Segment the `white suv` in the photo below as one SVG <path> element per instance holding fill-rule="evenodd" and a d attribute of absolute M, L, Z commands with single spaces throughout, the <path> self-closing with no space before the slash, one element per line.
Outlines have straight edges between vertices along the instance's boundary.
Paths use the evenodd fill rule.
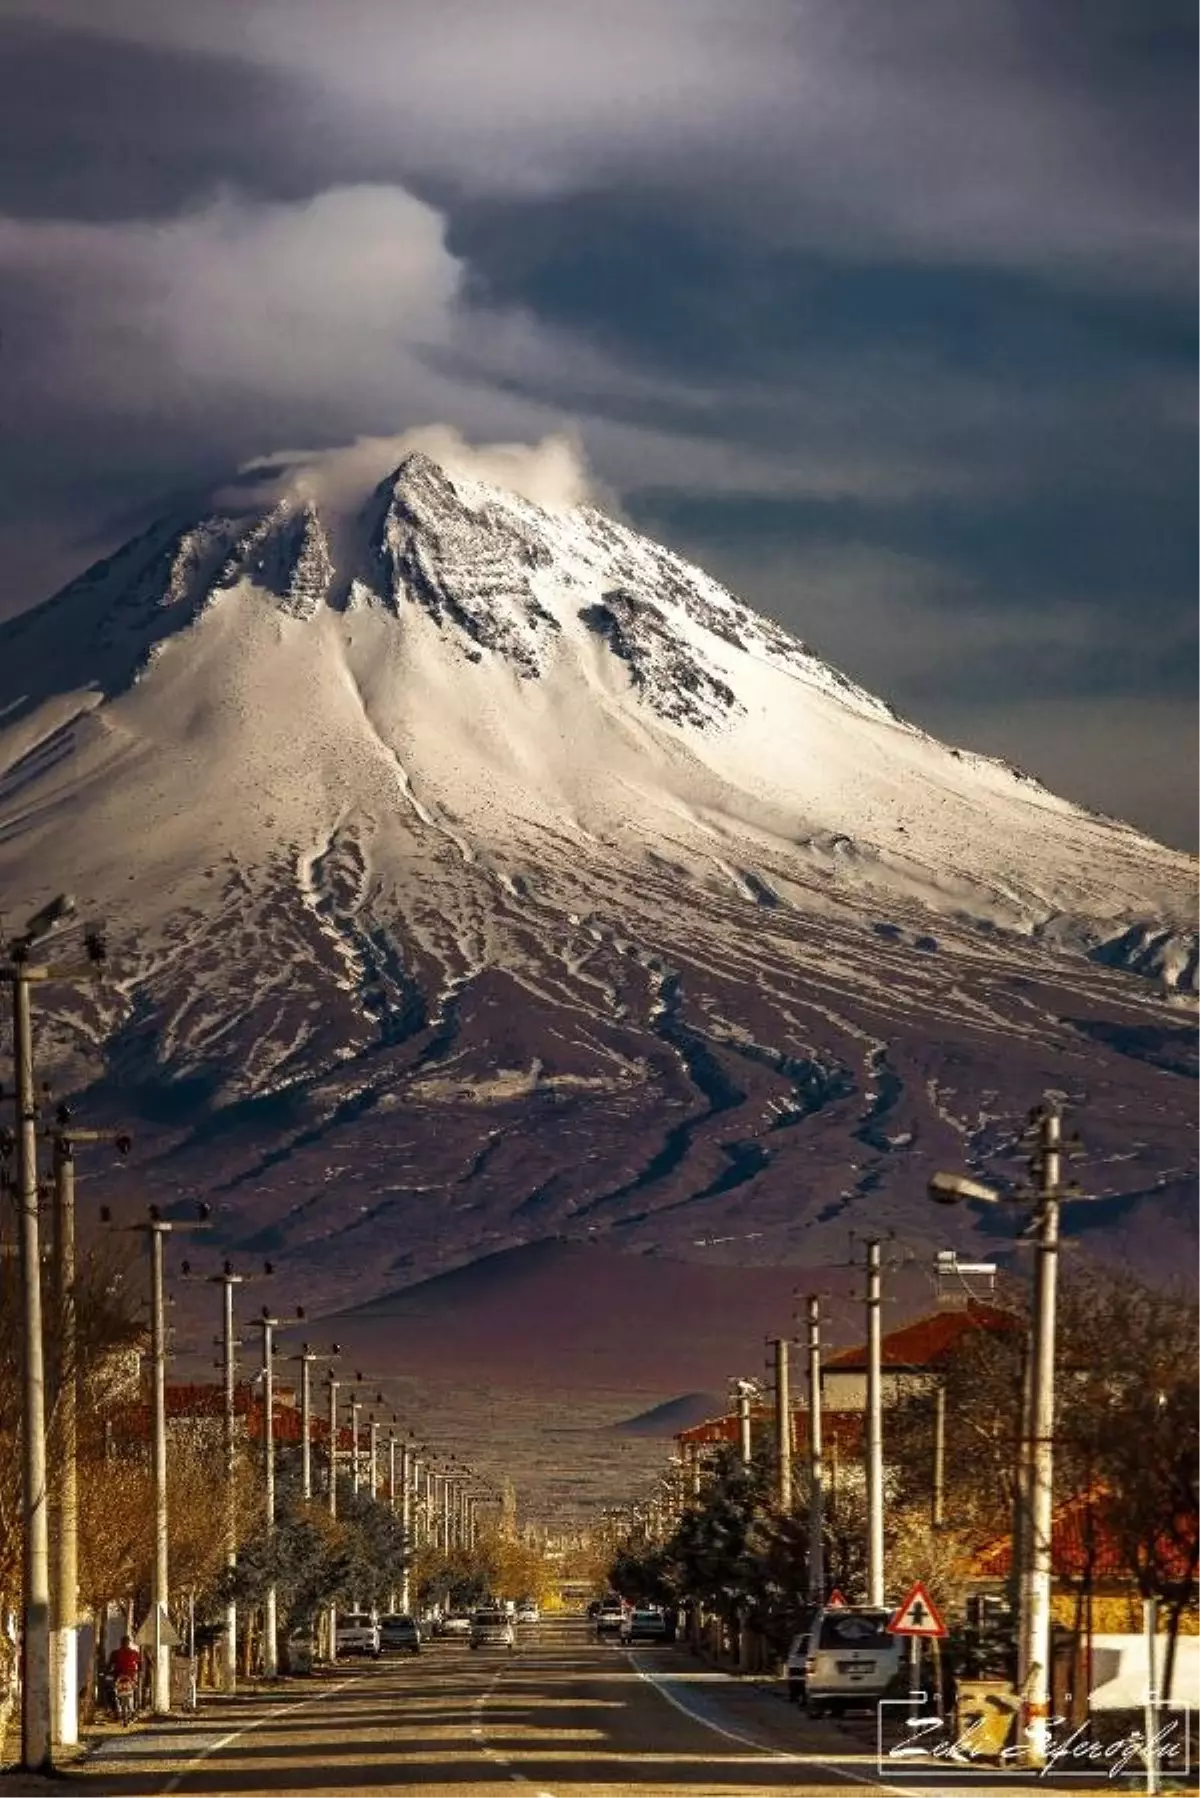
<path fill-rule="evenodd" d="M 368 1613 L 355 1612 L 339 1613 L 336 1619 L 335 1643 L 338 1656 L 364 1655 L 379 1659 L 381 1652 L 381 1635 L 379 1623 Z"/>
<path fill-rule="evenodd" d="M 823 1608 L 811 1623 L 804 1671 L 806 1708 L 811 1715 L 836 1714 L 848 1706 L 874 1703 L 894 1684 L 906 1663 L 905 1639 L 888 1633 L 887 1626 L 892 1613 L 885 1609 L 843 1606 Z"/>

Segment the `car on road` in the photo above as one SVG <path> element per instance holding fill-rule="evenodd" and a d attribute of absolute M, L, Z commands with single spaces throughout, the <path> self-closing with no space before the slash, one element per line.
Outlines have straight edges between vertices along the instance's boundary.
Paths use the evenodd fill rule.
<path fill-rule="evenodd" d="M 338 1657 L 362 1655 L 378 1658 L 381 1652 L 379 1623 L 368 1613 L 356 1612 L 338 1612 L 336 1619 L 335 1642 Z"/>
<path fill-rule="evenodd" d="M 623 1642 L 632 1643 L 640 1641 L 664 1641 L 667 1636 L 667 1620 L 662 1608 L 655 1606 L 641 1606 L 626 1612 L 622 1619 L 619 1630 L 620 1638 Z"/>
<path fill-rule="evenodd" d="M 906 1663 L 905 1639 L 888 1633 L 887 1626 L 892 1613 L 888 1610 L 864 1606 L 824 1607 L 812 1620 L 804 1671 L 806 1708 L 811 1716 L 837 1714 L 853 1705 L 872 1704 L 889 1691 L 898 1689 Z"/>
<path fill-rule="evenodd" d="M 471 1649 L 486 1647 L 504 1647 L 511 1651 L 515 1648 L 515 1632 L 512 1620 L 503 1610 L 481 1610 L 474 1613 L 470 1620 L 470 1631 L 469 1640 Z"/>
<path fill-rule="evenodd" d="M 379 1626 L 381 1650 L 386 1651 L 405 1651 L 415 1654 L 420 1652 L 422 1641 L 421 1630 L 416 1620 L 412 1616 L 401 1614 L 389 1614 L 380 1618 Z"/>
<path fill-rule="evenodd" d="M 469 1636 L 471 1628 L 471 1617 L 469 1613 L 452 1612 L 441 1618 L 436 1627 L 436 1633 L 441 1637 L 457 1638 L 461 1639 Z"/>
<path fill-rule="evenodd" d="M 532 1601 L 522 1601 L 517 1604 L 516 1619 L 517 1623 L 538 1623 L 540 1619 L 540 1610 L 538 1605 Z"/>
<path fill-rule="evenodd" d="M 789 1702 L 798 1703 L 804 1699 L 806 1687 L 806 1671 L 812 1623 L 804 1624 L 792 1637 L 785 1660 L 784 1671 Z"/>
<path fill-rule="evenodd" d="M 625 1616 L 625 1606 L 620 1598 L 607 1598 L 601 1602 L 595 1617 L 594 1624 L 597 1637 L 619 1633 Z"/>

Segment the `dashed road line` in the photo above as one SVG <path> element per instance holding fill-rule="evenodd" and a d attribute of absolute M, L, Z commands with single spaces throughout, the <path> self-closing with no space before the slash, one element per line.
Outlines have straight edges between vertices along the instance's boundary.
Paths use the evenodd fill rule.
<path fill-rule="evenodd" d="M 179 1772 L 172 1776 L 161 1789 L 160 1798 L 176 1791 L 186 1778 L 201 1766 L 206 1759 L 227 1747 L 241 1736 L 250 1732 L 276 1716 L 284 1713 L 293 1714 L 320 1702 L 356 1682 L 352 1677 L 324 1688 L 319 1692 L 297 1702 L 284 1701 L 242 1724 L 234 1730 L 203 1748 L 200 1753 L 193 1755 Z"/>

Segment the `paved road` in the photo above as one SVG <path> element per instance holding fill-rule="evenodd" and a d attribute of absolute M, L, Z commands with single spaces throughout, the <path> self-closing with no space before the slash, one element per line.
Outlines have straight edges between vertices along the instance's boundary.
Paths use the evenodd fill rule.
<path fill-rule="evenodd" d="M 841 1793 L 946 1793 L 953 1785 L 946 1772 L 881 1780 L 867 1746 L 831 1724 L 810 1721 L 774 1696 L 706 1669 L 676 1648 L 628 1651 L 590 1641 L 581 1625 L 563 1622 L 525 1630 L 517 1654 L 473 1652 L 456 1643 L 434 1643 L 421 1656 L 338 1670 L 259 1696 L 204 1701 L 198 1714 L 109 1739 L 70 1779 L 80 1794 L 251 1794 L 344 1795 L 431 1794 L 439 1798 L 633 1798 L 713 1798 L 835 1790 Z M 1046 1791 L 1047 1782 L 997 1781 L 971 1771 L 959 1789 L 986 1793 Z M 1079 1798 L 1091 1781 L 1068 1782 Z"/>

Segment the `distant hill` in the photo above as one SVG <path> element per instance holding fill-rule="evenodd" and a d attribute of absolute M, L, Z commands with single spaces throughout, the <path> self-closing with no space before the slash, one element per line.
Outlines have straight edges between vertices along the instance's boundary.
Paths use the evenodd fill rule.
<path fill-rule="evenodd" d="M 325 1319 L 323 1324 L 349 1354 L 367 1358 L 373 1367 L 541 1388 L 570 1386 L 657 1395 L 674 1389 L 705 1401 L 735 1373 L 758 1374 L 763 1337 L 791 1327 L 797 1286 L 817 1278 L 823 1290 L 855 1291 L 857 1270 L 823 1268 L 816 1275 L 798 1266 L 742 1267 L 620 1251 L 606 1242 L 558 1238 L 501 1251 Z M 916 1302 L 929 1288 L 909 1272 L 894 1288 Z M 857 1340 L 857 1305 L 839 1333 L 839 1341 Z M 706 1415 L 723 1407 L 714 1399 Z"/>
<path fill-rule="evenodd" d="M 611 1426 L 615 1432 L 629 1435 L 670 1437 L 707 1419 L 722 1414 L 728 1406 L 714 1393 L 691 1392 L 664 1402 Z"/>

